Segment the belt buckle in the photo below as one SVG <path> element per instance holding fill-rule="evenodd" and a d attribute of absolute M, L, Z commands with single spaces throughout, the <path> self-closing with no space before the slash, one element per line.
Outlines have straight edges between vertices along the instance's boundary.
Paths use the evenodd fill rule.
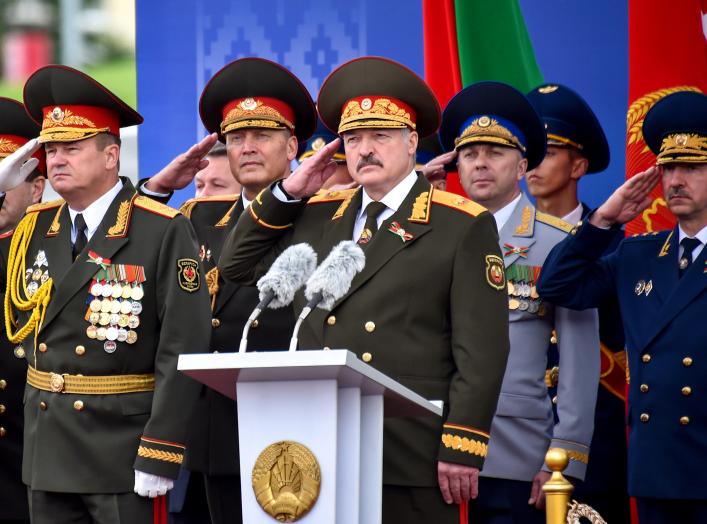
<path fill-rule="evenodd" d="M 64 377 L 60 374 L 54 373 L 50 373 L 49 385 L 51 392 L 60 393 L 64 391 L 65 382 Z"/>

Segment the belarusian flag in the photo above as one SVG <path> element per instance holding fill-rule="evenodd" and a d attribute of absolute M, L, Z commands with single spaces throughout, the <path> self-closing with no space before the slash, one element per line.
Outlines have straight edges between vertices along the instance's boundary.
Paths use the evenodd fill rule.
<path fill-rule="evenodd" d="M 703 92 L 707 91 L 707 48 L 706 37 L 703 27 L 703 18 L 707 12 L 707 0 L 681 0 L 673 3 L 663 0 L 629 0 L 629 107 L 627 115 L 626 158 L 626 179 L 655 165 L 655 156 L 647 148 L 642 135 L 643 118 L 653 104 L 666 95 L 679 90 L 694 90 Z M 653 204 L 638 217 L 627 225 L 627 234 L 673 228 L 676 219 L 669 211 L 663 198 L 662 188 L 658 185 L 652 192 Z"/>
<path fill-rule="evenodd" d="M 425 79 L 436 94 L 442 107 L 463 87 L 482 80 L 493 80 L 507 83 L 526 93 L 544 81 L 537 63 L 518 0 L 423 0 L 423 20 Z M 447 190 L 464 195 L 456 173 L 450 173 L 447 183 Z"/>

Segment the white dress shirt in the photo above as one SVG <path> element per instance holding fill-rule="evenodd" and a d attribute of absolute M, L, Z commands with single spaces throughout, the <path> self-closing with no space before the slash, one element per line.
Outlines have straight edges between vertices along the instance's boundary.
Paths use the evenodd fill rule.
<path fill-rule="evenodd" d="M 115 185 L 108 191 L 92 203 L 84 210 L 81 213 L 86 223 L 87 229 L 86 234 L 89 241 L 97 229 L 111 204 L 124 185 L 119 178 Z M 73 210 L 69 205 L 69 212 L 72 224 L 71 233 L 71 240 L 73 244 L 76 239 L 77 233 L 75 225 L 75 219 L 80 211 Z"/>
<path fill-rule="evenodd" d="M 692 256 L 692 260 L 695 261 L 707 243 L 707 226 L 704 227 L 693 237 L 699 240 L 702 243 L 693 249 Z M 681 226 L 678 227 L 679 232 L 678 243 L 684 238 L 688 237 L 687 233 L 684 232 Z M 679 245 L 679 257 L 683 257 L 683 247 Z"/>
<path fill-rule="evenodd" d="M 581 202 L 576 208 L 566 215 L 562 217 L 562 219 L 572 225 L 576 225 L 581 219 L 583 215 L 583 207 Z"/>
<path fill-rule="evenodd" d="M 495 220 L 497 225 L 497 230 L 500 232 L 513 213 L 517 205 L 521 198 L 520 192 L 511 202 L 495 212 L 493 214 Z"/>

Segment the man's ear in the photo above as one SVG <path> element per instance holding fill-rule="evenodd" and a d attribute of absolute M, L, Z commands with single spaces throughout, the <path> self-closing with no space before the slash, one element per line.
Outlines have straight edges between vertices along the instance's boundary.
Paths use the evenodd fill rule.
<path fill-rule="evenodd" d="M 409 142 L 408 146 L 410 151 L 410 154 L 414 154 L 417 149 L 418 144 L 419 140 L 419 136 L 417 132 L 415 131 L 410 131 L 409 136 Z"/>
<path fill-rule="evenodd" d="M 43 176 L 38 176 L 31 181 L 31 192 L 32 204 L 40 203 L 44 192 L 46 182 L 46 178 Z"/>
<path fill-rule="evenodd" d="M 294 135 L 290 135 L 287 140 L 287 158 L 290 162 L 295 159 L 298 149 L 298 138 Z"/>
<path fill-rule="evenodd" d="M 573 157 L 570 176 L 573 180 L 578 180 L 587 173 L 588 165 L 588 160 L 584 157 L 578 154 Z"/>
<path fill-rule="evenodd" d="M 118 168 L 120 155 L 120 146 L 116 144 L 110 144 L 105 147 L 103 151 L 106 156 L 106 169 L 110 171 L 114 169 Z"/>
<path fill-rule="evenodd" d="M 528 163 L 528 162 L 527 158 L 523 157 L 518 163 L 517 168 L 517 180 L 519 181 L 523 180 L 527 171 Z"/>

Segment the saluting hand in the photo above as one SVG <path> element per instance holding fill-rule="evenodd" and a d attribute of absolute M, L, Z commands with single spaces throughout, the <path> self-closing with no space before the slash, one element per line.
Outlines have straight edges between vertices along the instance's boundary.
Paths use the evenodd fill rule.
<path fill-rule="evenodd" d="M 454 150 L 438 156 L 434 158 L 422 167 L 421 172 L 427 179 L 431 181 L 441 177 L 446 177 L 445 165 L 453 161 L 457 156 L 457 151 Z"/>
<path fill-rule="evenodd" d="M 478 483 L 479 469 L 469 466 L 441 461 L 438 461 L 438 482 L 443 499 L 448 504 L 454 503 L 459 504 L 470 499 L 476 499 L 478 495 Z"/>
<path fill-rule="evenodd" d="M 303 161 L 301 165 L 283 182 L 282 187 L 286 193 L 294 198 L 299 199 L 308 197 L 314 194 L 321 189 L 325 181 L 333 175 L 337 169 L 337 165 L 333 158 L 339 147 L 340 139 L 337 138 L 323 147 L 316 153 Z"/>
<path fill-rule="evenodd" d="M 650 193 L 661 177 L 661 169 L 654 165 L 646 171 L 636 174 L 619 187 L 597 210 L 590 219 L 590 223 L 596 226 L 606 228 L 618 224 L 624 224 L 632 220 L 650 205 L 652 201 Z"/>
<path fill-rule="evenodd" d="M 0 192 L 6 192 L 16 187 L 26 179 L 39 164 L 39 160 L 30 156 L 41 146 L 37 139 L 32 139 L 4 159 L 0 163 Z"/>
<path fill-rule="evenodd" d="M 205 157 L 217 141 L 217 133 L 212 133 L 197 143 L 190 147 L 190 149 L 176 157 L 160 171 L 149 179 L 145 186 L 148 189 L 157 193 L 165 194 L 185 187 L 192 182 L 197 172 L 207 167 L 210 162 Z"/>

